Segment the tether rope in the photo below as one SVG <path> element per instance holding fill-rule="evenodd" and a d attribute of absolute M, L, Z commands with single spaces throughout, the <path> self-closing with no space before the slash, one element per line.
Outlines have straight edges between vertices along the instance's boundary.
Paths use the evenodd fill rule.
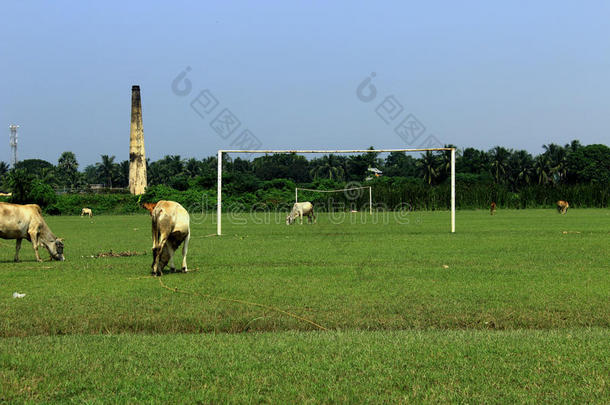
<path fill-rule="evenodd" d="M 190 294 L 206 298 L 214 299 L 222 301 L 237 303 L 247 305 L 254 306 L 274 311 L 291 317 L 310 324 L 321 330 L 328 331 L 328 329 L 323 326 L 312 321 L 276 307 L 263 304 L 236 299 L 228 298 L 206 294 L 195 291 L 191 291 L 168 286 L 163 282 L 161 277 L 157 277 L 162 288 L 166 289 L 175 293 Z M 156 278 L 153 276 L 144 276 L 142 277 L 131 278 L 133 279 Z"/>

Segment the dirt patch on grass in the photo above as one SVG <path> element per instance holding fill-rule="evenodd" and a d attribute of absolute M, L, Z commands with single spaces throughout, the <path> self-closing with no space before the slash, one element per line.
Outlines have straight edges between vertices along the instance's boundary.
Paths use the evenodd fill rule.
<path fill-rule="evenodd" d="M 146 255 L 146 252 L 129 251 L 117 252 L 111 250 L 107 252 L 101 252 L 91 256 L 93 258 L 118 257 L 122 257 L 139 256 Z"/>

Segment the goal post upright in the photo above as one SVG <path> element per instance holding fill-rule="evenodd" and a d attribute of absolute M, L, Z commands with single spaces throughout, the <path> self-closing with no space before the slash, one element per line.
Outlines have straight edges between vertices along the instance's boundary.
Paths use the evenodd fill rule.
<path fill-rule="evenodd" d="M 241 153 L 256 154 L 279 153 L 306 153 L 323 154 L 368 153 L 414 152 L 439 151 L 451 151 L 451 233 L 455 233 L 455 148 L 409 148 L 407 149 L 364 149 L 342 150 L 222 150 L 218 150 L 217 175 L 217 236 L 222 235 L 221 217 L 222 207 L 222 157 L 223 153 Z M 370 212 L 372 216 L 372 187 L 369 186 L 369 198 Z M 295 202 L 298 198 L 298 191 L 295 189 Z"/>
<path fill-rule="evenodd" d="M 451 148 L 451 232 L 455 234 L 455 148 Z"/>
<path fill-rule="evenodd" d="M 221 226 L 222 199 L 222 155 L 223 151 L 219 149 L 218 153 L 217 170 L 218 171 L 217 176 L 217 235 L 220 236 L 222 227 Z"/>

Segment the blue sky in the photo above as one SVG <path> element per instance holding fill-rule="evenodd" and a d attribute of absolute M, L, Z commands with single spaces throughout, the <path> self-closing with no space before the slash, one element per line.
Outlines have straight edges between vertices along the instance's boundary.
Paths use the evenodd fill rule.
<path fill-rule="evenodd" d="M 485 149 L 498 145 L 540 153 L 543 144 L 580 139 L 583 144 L 610 142 L 610 2 L 563 3 L 553 2 L 512 2 L 503 5 L 486 2 L 222 2 L 105 2 L 93 5 L 82 2 L 31 2 L 2 2 L 0 85 L 0 122 L 6 130 L 0 160 L 9 161 L 8 124 L 19 123 L 19 159 L 41 158 L 55 163 L 63 150 L 75 151 L 81 167 L 98 161 L 101 154 L 115 155 L 118 162 L 128 158 L 131 85 L 141 85 L 146 153 L 153 161 L 167 154 L 201 158 L 235 146 L 244 129 L 259 140 L 262 148 L 377 148 L 418 147 L 425 139 Z M 217 133 L 210 124 L 225 108 L 241 124 L 231 133 Z M 424 129 L 417 136 L 401 138 L 394 130 L 407 116 L 415 117 Z M 205 90 L 213 97 L 215 109 L 198 114 L 190 104 Z M 357 96 L 357 87 L 372 73 L 376 97 L 367 103 Z M 183 80 L 176 82 L 183 95 L 173 90 L 172 83 L 188 67 L 189 93 Z"/>

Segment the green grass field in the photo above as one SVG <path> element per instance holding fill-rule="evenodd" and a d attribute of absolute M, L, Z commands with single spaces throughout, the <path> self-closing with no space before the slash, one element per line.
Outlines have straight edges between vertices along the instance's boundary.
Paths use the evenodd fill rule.
<path fill-rule="evenodd" d="M 319 215 L 318 224 L 285 226 L 282 216 L 270 218 L 242 214 L 223 217 L 223 237 L 216 237 L 213 216 L 192 216 L 188 274 L 167 273 L 160 279 L 149 277 L 151 260 L 150 216 L 48 217 L 47 221 L 56 235 L 65 238 L 66 262 L 35 262 L 30 243 L 23 242 L 20 263 L 13 263 L 14 241 L 0 240 L 0 402 L 137 402 L 381 402 L 608 402 L 610 395 L 610 210 L 579 210 L 561 216 L 552 210 L 499 211 L 493 218 L 485 211 L 457 212 L 457 234 L 450 234 L 448 212 L 411 213 L 397 223 L 394 214 L 371 217 L 363 214 Z M 109 251 L 137 253 L 129 257 L 96 257 Z M 12 299 L 13 291 L 27 294 L 23 299 Z"/>

